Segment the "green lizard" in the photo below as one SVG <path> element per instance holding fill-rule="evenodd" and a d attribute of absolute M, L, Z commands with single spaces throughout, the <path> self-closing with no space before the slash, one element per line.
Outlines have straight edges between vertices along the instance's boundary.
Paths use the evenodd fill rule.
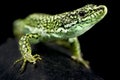
<path fill-rule="evenodd" d="M 39 56 L 38 54 L 32 55 L 32 53 L 31 44 L 35 44 L 39 42 L 56 41 L 56 43 L 60 45 L 67 46 L 72 52 L 71 59 L 72 59 L 83 64 L 85 67 L 89 68 L 88 62 L 84 60 L 81 55 L 80 46 L 79 42 L 77 38 L 77 37 L 81 35 L 87 31 L 91 28 L 97 23 L 104 18 L 104 17 L 107 13 L 107 7 L 103 5 L 99 5 L 99 6 L 93 4 L 89 4 L 87 5 L 86 5 L 81 8 L 71 11 L 59 14 L 53 15 L 45 14 L 41 14 L 35 13 L 30 15 L 24 19 L 19 19 L 14 22 L 14 33 L 19 39 L 19 49 L 21 53 L 22 57 L 14 62 L 16 63 L 22 60 L 23 60 L 23 63 L 20 69 L 22 71 L 23 71 L 25 66 L 26 62 L 29 62 L 35 64 L 37 60 L 41 60 L 40 54 Z"/>

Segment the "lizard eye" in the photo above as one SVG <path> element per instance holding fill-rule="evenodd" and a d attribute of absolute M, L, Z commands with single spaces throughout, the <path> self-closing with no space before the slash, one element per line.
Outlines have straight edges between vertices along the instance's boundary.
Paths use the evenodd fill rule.
<path fill-rule="evenodd" d="M 86 12 L 84 11 L 80 11 L 79 14 L 81 16 L 85 16 Z"/>

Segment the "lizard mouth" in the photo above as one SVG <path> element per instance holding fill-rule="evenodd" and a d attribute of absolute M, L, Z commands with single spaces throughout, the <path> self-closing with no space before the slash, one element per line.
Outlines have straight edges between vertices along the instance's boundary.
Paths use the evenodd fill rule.
<path fill-rule="evenodd" d="M 94 9 L 90 9 L 86 12 L 84 11 L 79 13 L 80 17 L 81 15 L 82 21 L 89 21 L 87 22 L 91 21 L 91 22 L 96 20 L 100 20 L 107 14 L 107 10 L 106 6 L 102 5 L 98 6 L 97 5 Z"/>
<path fill-rule="evenodd" d="M 106 15 L 107 11 L 107 10 L 106 6 L 102 5 L 98 6 L 96 9 L 92 10 L 95 11 L 90 15 L 92 19 L 93 18 L 100 18 L 101 17 L 102 18 Z"/>

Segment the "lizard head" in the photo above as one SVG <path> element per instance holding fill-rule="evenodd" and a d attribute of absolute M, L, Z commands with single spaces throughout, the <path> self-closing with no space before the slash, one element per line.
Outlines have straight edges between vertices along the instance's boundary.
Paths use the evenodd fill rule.
<path fill-rule="evenodd" d="M 69 12 L 68 16 L 69 16 L 67 20 L 68 21 L 67 24 L 64 20 L 65 23 L 64 28 L 68 29 L 68 34 L 71 34 L 69 33 L 73 34 L 73 37 L 78 36 L 86 32 L 87 31 L 93 26 L 97 23 L 102 19 L 103 19 L 107 12 L 107 10 L 106 6 L 102 5 L 96 6 L 98 5 L 89 4 L 84 6 L 83 7 L 73 11 Z"/>
<path fill-rule="evenodd" d="M 89 4 L 79 9 L 75 10 L 76 14 L 77 14 L 79 19 L 79 23 L 80 23 L 82 27 L 88 27 L 92 25 L 94 25 L 100 21 L 102 19 L 103 19 L 107 12 L 107 10 L 106 6 L 102 5 L 96 6 L 98 5 L 91 4 Z"/>

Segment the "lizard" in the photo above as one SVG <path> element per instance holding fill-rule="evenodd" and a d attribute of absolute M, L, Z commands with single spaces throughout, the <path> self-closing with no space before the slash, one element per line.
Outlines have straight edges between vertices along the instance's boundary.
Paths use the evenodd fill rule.
<path fill-rule="evenodd" d="M 89 67 L 88 61 L 84 60 L 81 53 L 80 44 L 78 38 L 80 36 L 86 32 L 90 29 L 96 24 L 104 18 L 107 13 L 107 7 L 104 5 L 103 5 L 88 4 L 84 6 L 75 10 L 70 11 L 61 13 L 59 14 L 52 15 L 43 13 L 34 13 L 27 16 L 26 18 L 22 19 L 21 18 L 14 21 L 13 24 L 14 27 L 13 28 L 14 35 L 19 39 L 18 44 L 19 42 L 19 50 L 22 56 L 21 58 L 15 61 L 15 64 L 21 61 L 23 61 L 23 62 L 20 69 L 22 72 L 24 69 L 27 61 L 28 62 L 34 64 L 36 64 L 37 60 L 42 60 L 42 59 L 39 54 L 36 54 L 32 55 L 32 51 L 31 44 L 36 44 L 40 42 L 57 41 L 55 42 L 59 45 L 67 46 L 72 52 L 71 59 L 83 64 L 86 68 L 90 68 Z M 68 43 L 68 46 L 67 45 Z"/>

